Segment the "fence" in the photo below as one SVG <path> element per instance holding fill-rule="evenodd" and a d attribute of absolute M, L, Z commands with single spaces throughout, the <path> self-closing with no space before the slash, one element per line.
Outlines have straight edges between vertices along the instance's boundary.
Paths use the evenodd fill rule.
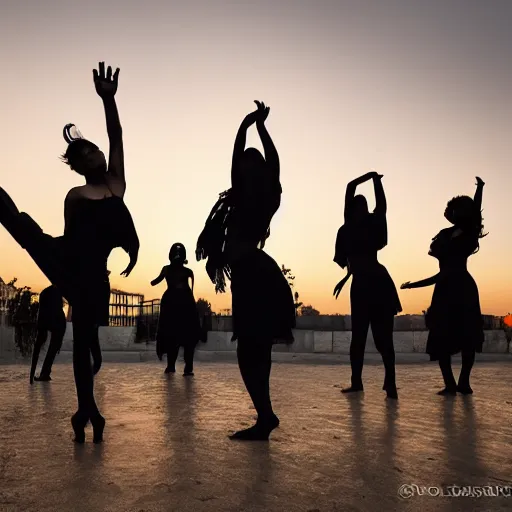
<path fill-rule="evenodd" d="M 142 301 L 139 307 L 139 316 L 136 323 L 137 327 L 136 332 L 136 341 L 138 342 L 155 340 L 158 326 L 158 320 L 160 312 L 160 299 Z"/>
<path fill-rule="evenodd" d="M 120 290 L 111 290 L 110 301 L 109 324 L 110 326 L 123 327 L 132 327 L 137 325 L 137 320 L 140 315 L 141 306 L 144 304 L 144 296 L 141 294 L 128 293 Z"/>

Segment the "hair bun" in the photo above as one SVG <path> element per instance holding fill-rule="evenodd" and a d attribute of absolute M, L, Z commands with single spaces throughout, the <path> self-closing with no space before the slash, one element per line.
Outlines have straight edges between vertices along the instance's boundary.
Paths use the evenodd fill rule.
<path fill-rule="evenodd" d="M 78 129 L 75 124 L 71 123 L 67 123 L 69 124 L 66 124 L 63 130 L 63 136 L 65 140 L 68 144 L 76 140 L 83 139 L 83 137 L 81 133 Z"/>

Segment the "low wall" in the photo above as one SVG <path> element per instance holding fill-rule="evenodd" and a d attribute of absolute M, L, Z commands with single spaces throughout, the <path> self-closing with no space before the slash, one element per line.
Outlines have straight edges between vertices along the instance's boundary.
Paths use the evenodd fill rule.
<path fill-rule="evenodd" d="M 316 316 L 298 316 L 296 319 L 296 329 L 299 330 L 336 332 L 337 331 L 351 331 L 352 326 L 350 315 L 320 315 Z M 400 315 L 394 317 L 394 331 L 426 331 L 425 319 L 423 315 Z M 224 331 L 231 332 L 233 328 L 232 316 L 214 316 L 212 319 L 212 331 Z M 487 315 L 483 315 L 484 325 L 486 330 L 498 330 L 502 328 L 502 317 Z"/>
<path fill-rule="evenodd" d="M 349 354 L 351 331 L 333 330 L 334 331 L 318 330 L 296 329 L 294 332 L 295 342 L 289 346 L 283 345 L 276 345 L 273 351 L 280 352 L 305 353 L 326 353 Z M 101 348 L 105 351 L 155 351 L 154 343 L 135 343 L 136 327 L 101 327 L 99 333 Z M 425 353 L 428 332 L 419 330 L 415 331 L 407 331 L 395 331 L 394 336 L 395 351 L 399 353 Z M 216 330 L 208 333 L 208 343 L 199 343 L 198 349 L 205 351 L 236 351 L 236 343 L 231 342 L 232 332 Z M 486 330 L 485 335 L 485 343 L 482 351 L 488 353 L 511 353 L 504 330 Z M 18 359 L 20 356 L 15 346 L 14 339 L 14 328 L 4 326 L 0 326 L 0 359 L 6 360 Z M 62 351 L 72 351 L 72 326 L 68 324 L 63 344 Z M 377 353 L 370 328 L 368 335 L 366 351 L 372 353 Z"/>

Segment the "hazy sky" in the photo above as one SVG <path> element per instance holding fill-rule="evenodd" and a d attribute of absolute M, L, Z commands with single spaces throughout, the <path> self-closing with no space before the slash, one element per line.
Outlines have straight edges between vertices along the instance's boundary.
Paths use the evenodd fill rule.
<path fill-rule="evenodd" d="M 230 294 L 216 296 L 202 263 L 195 262 L 195 243 L 218 193 L 230 187 L 231 148 L 241 119 L 254 107 L 253 99 L 263 100 L 272 108 L 267 123 L 281 157 L 282 205 L 274 219 L 266 249 L 279 263 L 292 268 L 301 300 L 326 313 L 349 311 L 348 288 L 336 302 L 331 291 L 344 274 L 332 260 L 337 229 L 341 225 L 346 182 L 373 169 L 383 174 L 388 203 L 389 246 L 379 255 L 397 284 L 436 274 L 438 261 L 427 255 L 431 238 L 448 224 L 442 216 L 446 202 L 455 194 L 474 194 L 475 175 L 484 178 L 484 224 L 489 233 L 468 265 L 479 286 L 483 313 L 503 314 L 512 309 L 512 291 L 510 218 L 512 135 L 512 1 L 508 0 L 266 0 L 257 2 L 208 0 L 180 2 L 147 1 L 79 1 L 2 0 L 0 10 L 0 56 L 2 61 L 0 136 L 2 144 L 1 186 L 52 235 L 63 234 L 63 200 L 69 188 L 81 184 L 81 178 L 58 160 L 66 145 L 61 132 L 65 123 L 75 122 L 84 135 L 109 151 L 103 109 L 93 87 L 92 70 L 99 60 L 121 68 L 117 98 L 124 136 L 127 183 L 126 199 L 139 233 L 141 248 L 138 266 L 127 280 L 118 276 L 128 261 L 121 249 L 113 253 L 109 263 L 112 285 L 156 299 L 164 292 L 164 285 L 152 289 L 149 283 L 166 263 L 170 245 L 178 241 L 186 245 L 191 269 L 196 273 L 196 297 L 207 297 L 217 309 L 230 307 Z M 0 276 L 40 289 L 48 283 L 28 256 L 0 227 Z M 420 312 L 428 306 L 433 288 L 399 292 L 405 312 Z M 260 147 L 255 131 L 249 132 L 248 144 Z M 375 204 L 370 183 L 361 190 Z"/>

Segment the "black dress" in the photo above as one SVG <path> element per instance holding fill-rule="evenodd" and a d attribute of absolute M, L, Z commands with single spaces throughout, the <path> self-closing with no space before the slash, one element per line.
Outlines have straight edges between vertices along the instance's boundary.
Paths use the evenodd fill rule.
<path fill-rule="evenodd" d="M 256 194 L 245 198 L 237 204 L 228 234 L 228 255 L 230 244 L 244 248 L 243 255 L 230 261 L 233 323 L 233 341 L 238 340 L 264 341 L 269 340 L 273 343 L 293 343 L 294 339 L 292 331 L 296 324 L 295 309 L 292 292 L 278 264 L 266 253 L 258 247 L 258 241 L 267 230 L 273 216 L 280 204 L 281 186 L 277 183 Z"/>
<path fill-rule="evenodd" d="M 184 266 L 171 264 L 165 268 L 165 277 L 168 288 L 164 293 L 161 300 L 157 334 L 157 352 L 159 356 L 173 352 L 173 348 L 181 346 L 185 347 L 195 346 L 202 336 L 198 311 L 192 291 L 187 280 L 192 276 L 192 271 Z"/>
<path fill-rule="evenodd" d="M 351 285 L 350 296 L 352 310 L 366 311 L 370 314 L 375 313 L 387 313 L 395 315 L 401 312 L 402 308 L 396 287 L 388 271 L 377 259 L 377 252 L 387 244 L 387 226 L 385 214 L 371 213 L 358 223 L 347 223 L 340 228 L 337 235 L 334 261 L 345 267 L 349 263 L 353 278 Z"/>
<path fill-rule="evenodd" d="M 429 332 L 426 350 L 432 361 L 437 360 L 442 356 L 453 355 L 463 350 L 474 350 L 481 353 L 484 339 L 483 320 L 481 313 L 478 288 L 473 278 L 467 269 L 467 258 L 476 250 L 478 240 L 476 236 L 458 232 L 455 227 L 442 230 L 433 240 L 429 254 L 439 260 L 440 270 L 439 277 L 434 289 L 432 301 L 427 313 L 426 321 Z"/>
<path fill-rule="evenodd" d="M 27 214 L 21 213 L 8 220 L 4 225 L 11 234 L 30 255 L 41 270 L 69 302 L 72 307 L 72 321 L 76 322 L 106 326 L 109 322 L 110 287 L 107 270 L 107 260 L 112 250 L 117 247 L 121 247 L 127 252 L 134 249 L 138 250 L 139 242 L 132 218 L 122 199 L 116 196 L 112 196 L 99 200 L 84 198 L 77 200 L 70 217 L 65 236 L 53 237 L 44 233 L 37 223 Z"/>

